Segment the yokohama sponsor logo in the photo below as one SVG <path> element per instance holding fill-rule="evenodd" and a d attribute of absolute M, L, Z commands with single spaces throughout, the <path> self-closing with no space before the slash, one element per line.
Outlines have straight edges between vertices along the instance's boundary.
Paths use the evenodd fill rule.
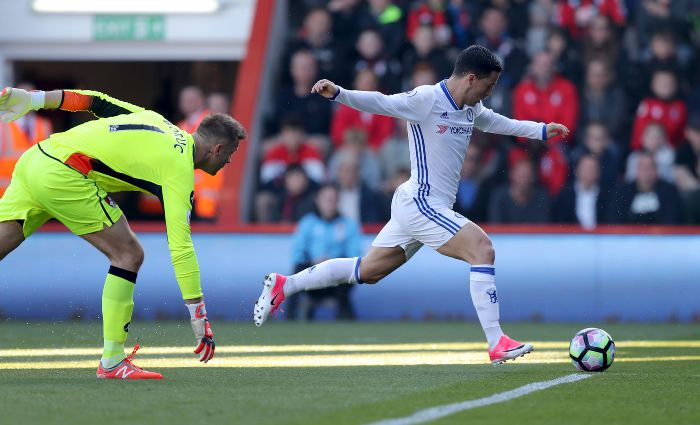
<path fill-rule="evenodd" d="M 449 130 L 450 134 L 455 135 L 466 135 L 468 136 L 472 134 L 472 126 L 465 127 L 459 126 L 452 126 L 437 124 L 438 129 L 435 134 L 444 134 Z"/>

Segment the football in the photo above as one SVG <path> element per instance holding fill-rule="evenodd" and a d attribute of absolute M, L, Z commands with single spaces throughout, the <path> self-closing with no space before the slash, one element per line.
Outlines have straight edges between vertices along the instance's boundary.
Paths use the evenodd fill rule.
<path fill-rule="evenodd" d="M 609 334 L 602 329 L 594 328 L 586 328 L 576 333 L 570 343 L 569 354 L 573 364 L 579 370 L 591 372 L 600 372 L 605 370 L 611 366 L 614 360 L 615 352 L 615 343 Z"/>

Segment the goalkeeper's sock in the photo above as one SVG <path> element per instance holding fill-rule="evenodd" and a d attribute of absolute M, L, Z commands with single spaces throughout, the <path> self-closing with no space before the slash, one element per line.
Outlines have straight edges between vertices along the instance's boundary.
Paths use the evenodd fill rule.
<path fill-rule="evenodd" d="M 111 265 L 105 281 L 102 297 L 104 348 L 101 363 L 104 369 L 112 368 L 120 363 L 126 356 L 124 352 L 124 344 L 127 338 L 128 327 L 130 323 L 134 305 L 133 296 L 137 273 L 116 267 Z"/>
<path fill-rule="evenodd" d="M 288 276 L 284 286 L 284 292 L 285 298 L 301 291 L 320 289 L 344 284 L 361 283 L 359 280 L 359 266 L 361 261 L 361 257 L 356 257 L 352 258 L 341 258 L 331 259 L 311 267 L 291 276 Z"/>
<path fill-rule="evenodd" d="M 472 300 L 489 345 L 490 350 L 496 346 L 503 333 L 500 326 L 499 319 L 499 306 L 495 283 L 495 267 L 492 265 L 472 265 L 470 275 L 470 291 Z"/>

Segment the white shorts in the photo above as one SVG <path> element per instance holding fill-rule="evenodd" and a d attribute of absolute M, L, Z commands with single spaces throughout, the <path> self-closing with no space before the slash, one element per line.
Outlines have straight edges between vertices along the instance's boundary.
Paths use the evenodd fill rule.
<path fill-rule="evenodd" d="M 382 247 L 393 247 L 400 246 L 404 249 L 408 260 L 424 244 L 436 250 L 442 246 L 454 236 L 470 220 L 446 207 L 430 205 L 429 198 L 421 198 L 415 197 L 401 185 L 395 192 L 392 201 L 390 221 L 386 224 L 374 240 L 371 246 Z"/>

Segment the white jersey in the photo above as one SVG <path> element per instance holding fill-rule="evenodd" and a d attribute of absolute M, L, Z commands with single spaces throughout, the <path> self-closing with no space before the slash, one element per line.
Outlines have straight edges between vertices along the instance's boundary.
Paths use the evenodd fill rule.
<path fill-rule="evenodd" d="M 403 185 L 403 190 L 409 190 L 411 196 L 419 201 L 442 207 L 451 208 L 455 201 L 462 166 L 473 128 L 486 132 L 544 140 L 546 136 L 546 124 L 509 119 L 487 108 L 480 102 L 473 106 L 466 105 L 459 110 L 444 81 L 432 86 L 421 86 L 409 92 L 391 95 L 386 95 L 376 92 L 346 90 L 340 87 L 335 100 L 357 110 L 399 118 L 407 121 L 411 163 L 411 176 L 409 182 Z"/>

